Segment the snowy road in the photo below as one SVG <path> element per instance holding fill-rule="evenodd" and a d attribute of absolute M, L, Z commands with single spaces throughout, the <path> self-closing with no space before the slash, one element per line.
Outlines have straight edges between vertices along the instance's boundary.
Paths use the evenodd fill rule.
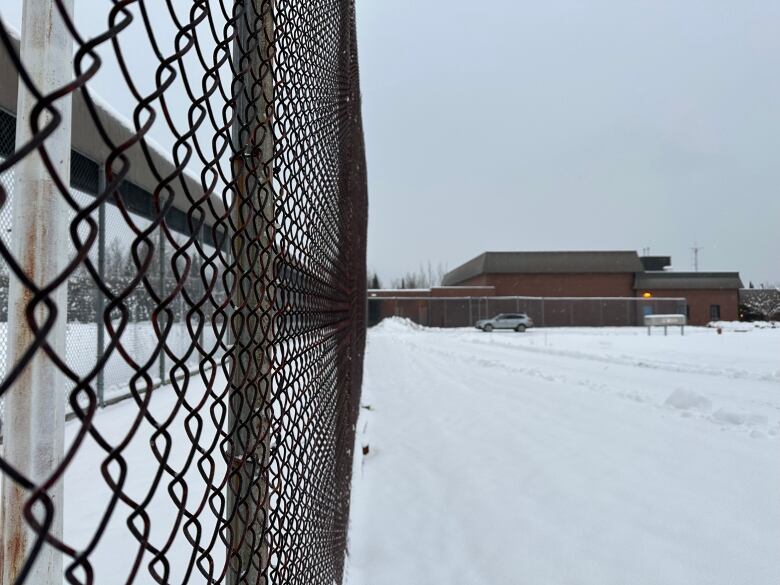
<path fill-rule="evenodd" d="M 558 329 L 486 334 L 465 330 L 419 330 L 397 321 L 387 321 L 370 331 L 359 439 L 370 451 L 356 462 L 348 568 L 349 585 L 477 585 L 774 584 L 780 582 L 780 334 L 778 329 L 718 334 L 709 329 L 688 329 L 685 337 L 648 337 L 643 329 Z"/>

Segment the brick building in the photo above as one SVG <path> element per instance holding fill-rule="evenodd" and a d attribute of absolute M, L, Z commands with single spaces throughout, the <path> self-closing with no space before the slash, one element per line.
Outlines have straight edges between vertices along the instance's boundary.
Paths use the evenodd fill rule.
<path fill-rule="evenodd" d="M 738 272 L 677 272 L 666 270 L 672 259 L 664 256 L 648 256 L 640 258 L 635 251 L 566 251 L 562 252 L 486 252 L 447 273 L 443 281 L 444 287 L 493 287 L 495 296 L 564 297 L 681 297 L 687 299 L 689 324 L 702 326 L 712 320 L 738 320 L 739 292 L 742 285 Z"/>
<path fill-rule="evenodd" d="M 655 296 L 665 296 L 685 297 L 688 303 L 688 322 L 694 325 L 703 325 L 711 321 L 734 321 L 739 319 L 739 293 L 742 283 L 738 273 L 732 272 L 667 272 L 651 271 L 636 274 L 635 287 L 638 294 L 649 293 Z"/>

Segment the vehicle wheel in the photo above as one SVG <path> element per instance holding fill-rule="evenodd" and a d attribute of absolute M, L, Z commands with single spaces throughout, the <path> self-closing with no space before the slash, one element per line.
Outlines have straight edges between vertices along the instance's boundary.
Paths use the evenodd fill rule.
<path fill-rule="evenodd" d="M 483 327 L 483 331 L 486 332 L 492 332 L 493 328 L 493 326 L 489 324 L 488 324 Z"/>
<path fill-rule="evenodd" d="M 516 331 L 521 333 L 526 331 L 526 326 L 523 324 L 521 324 L 516 327 Z"/>

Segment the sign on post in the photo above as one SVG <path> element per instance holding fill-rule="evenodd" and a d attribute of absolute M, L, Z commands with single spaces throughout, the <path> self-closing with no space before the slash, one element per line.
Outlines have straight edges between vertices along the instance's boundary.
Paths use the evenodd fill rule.
<path fill-rule="evenodd" d="M 651 335 L 651 329 L 655 326 L 664 328 L 664 335 L 667 335 L 669 326 L 679 326 L 680 328 L 681 335 L 684 335 L 684 328 L 686 324 L 686 316 L 682 314 L 658 314 L 654 315 L 644 315 L 644 324 L 648 330 L 648 335 Z"/>

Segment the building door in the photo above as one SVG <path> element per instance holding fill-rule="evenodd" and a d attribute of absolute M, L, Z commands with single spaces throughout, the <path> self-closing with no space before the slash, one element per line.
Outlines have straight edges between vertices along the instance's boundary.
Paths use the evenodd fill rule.
<path fill-rule="evenodd" d="M 369 327 L 378 324 L 381 319 L 381 305 L 382 301 L 379 299 L 368 299 L 368 322 L 367 324 Z"/>
<path fill-rule="evenodd" d="M 720 305 L 710 305 L 709 312 L 709 317 L 711 321 L 717 321 L 721 319 Z"/>
<path fill-rule="evenodd" d="M 419 301 L 419 324 L 426 326 L 429 326 L 428 303 L 431 301 Z"/>

